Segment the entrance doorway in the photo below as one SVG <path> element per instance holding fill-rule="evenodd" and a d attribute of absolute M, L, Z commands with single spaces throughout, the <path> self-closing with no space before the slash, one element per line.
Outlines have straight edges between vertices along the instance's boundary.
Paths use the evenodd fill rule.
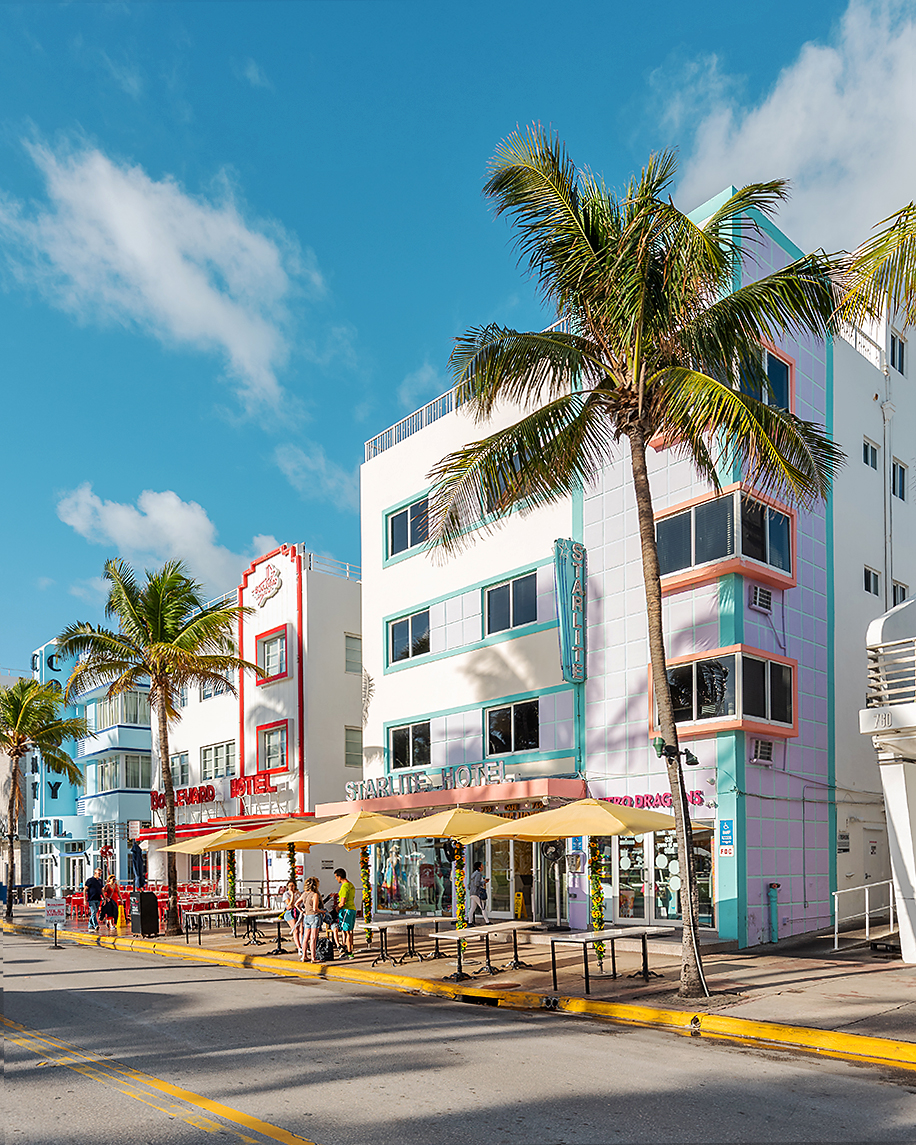
<path fill-rule="evenodd" d="M 886 882 L 891 879 L 890 859 L 885 826 L 861 824 L 862 840 L 864 885 L 886 883 L 876 886 L 869 891 L 869 908 L 872 910 L 889 907 L 891 887 Z M 861 896 L 864 912 L 864 891 Z M 857 895 L 844 897 L 861 897 Z"/>
<path fill-rule="evenodd" d="M 486 840 L 472 844 L 469 867 L 471 871 L 476 862 L 482 862 L 485 877 L 489 878 L 487 911 L 491 917 L 508 919 L 518 917 L 530 920 L 534 918 L 534 851 L 532 842 L 508 840 Z"/>
<path fill-rule="evenodd" d="M 682 922 L 681 903 L 682 876 L 674 830 L 636 836 L 605 837 L 597 839 L 600 861 L 600 876 L 604 889 L 606 918 L 621 923 L 638 922 L 655 926 Z M 715 927 L 713 895 L 714 880 L 713 863 L 713 826 L 708 824 L 693 823 L 694 859 L 699 895 L 699 920 L 701 927 Z"/>

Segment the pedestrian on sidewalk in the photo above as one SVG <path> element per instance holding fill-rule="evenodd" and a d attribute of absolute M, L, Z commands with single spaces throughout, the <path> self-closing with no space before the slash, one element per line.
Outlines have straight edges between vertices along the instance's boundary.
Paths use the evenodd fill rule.
<path fill-rule="evenodd" d="M 322 900 L 319 890 L 319 880 L 315 877 L 309 877 L 305 883 L 305 888 L 298 901 L 297 905 L 301 911 L 302 937 L 300 955 L 300 960 L 305 962 L 307 953 L 310 961 L 317 962 L 317 946 L 319 930 L 321 923 Z"/>
<path fill-rule="evenodd" d="M 476 913 L 479 910 L 483 917 L 485 924 L 490 922 L 487 911 L 487 890 L 486 885 L 489 880 L 483 876 L 482 862 L 475 862 L 468 886 L 469 897 L 468 920 L 469 925 L 473 925 Z"/>
<path fill-rule="evenodd" d="M 288 884 L 282 900 L 283 917 L 289 926 L 297 951 L 301 955 L 302 940 L 301 933 L 301 912 L 296 904 L 299 897 L 297 882 L 291 878 Z"/>
<path fill-rule="evenodd" d="M 339 885 L 338 896 L 338 919 L 339 943 L 342 949 L 342 958 L 354 958 L 353 942 L 356 916 L 355 899 L 355 885 L 348 880 L 346 872 L 342 867 L 333 871 Z"/>
<path fill-rule="evenodd" d="M 96 868 L 84 884 L 84 901 L 89 913 L 88 929 L 92 932 L 97 932 L 99 928 L 99 912 L 101 905 L 103 891 L 102 874 L 101 868 Z"/>
<path fill-rule="evenodd" d="M 102 901 L 98 916 L 99 922 L 105 921 L 110 933 L 115 930 L 119 919 L 119 909 L 121 904 L 120 895 L 114 875 L 111 875 L 105 884 L 102 891 Z"/>

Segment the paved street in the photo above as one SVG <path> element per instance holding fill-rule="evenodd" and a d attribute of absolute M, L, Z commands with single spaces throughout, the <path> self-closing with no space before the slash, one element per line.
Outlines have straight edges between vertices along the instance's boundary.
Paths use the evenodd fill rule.
<path fill-rule="evenodd" d="M 426 998 L 69 945 L 54 952 L 46 939 L 4 936 L 7 1036 L 6 1077 L 13 1100 L 6 1140 L 21 1145 L 126 1141 L 139 1145 L 206 1141 L 295 1141 L 291 1134 L 320 1145 L 492 1143 L 717 1142 L 911 1142 L 916 1136 L 916 1076 L 804 1056 L 754 1050 L 544 1013 L 517 1013 Z"/>

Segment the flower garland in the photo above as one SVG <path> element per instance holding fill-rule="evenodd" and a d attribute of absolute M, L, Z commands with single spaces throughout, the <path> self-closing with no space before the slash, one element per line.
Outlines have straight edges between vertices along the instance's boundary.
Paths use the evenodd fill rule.
<path fill-rule="evenodd" d="M 589 865 L 592 931 L 600 931 L 604 929 L 604 895 L 600 872 L 600 856 L 597 839 L 590 836 L 589 843 Z M 594 946 L 597 961 L 601 963 L 605 953 L 605 943 L 597 942 Z"/>
<path fill-rule="evenodd" d="M 369 846 L 360 847 L 360 868 L 362 887 L 362 896 L 364 924 L 372 923 L 372 900 L 370 878 Z M 367 925 L 365 930 L 367 946 L 372 944 L 372 932 Z"/>
<path fill-rule="evenodd" d="M 236 907 L 236 853 L 233 849 L 227 852 L 227 882 L 228 900 L 231 907 Z"/>
<path fill-rule="evenodd" d="M 464 847 L 458 840 L 452 840 L 455 851 L 454 861 L 455 865 L 455 879 L 456 901 L 455 911 L 456 917 L 456 929 L 463 929 L 467 927 L 467 921 L 465 916 L 466 910 L 465 856 Z"/>
<path fill-rule="evenodd" d="M 287 845 L 289 869 L 289 881 L 296 882 L 298 887 L 296 872 L 296 852 L 295 845 L 291 843 Z"/>

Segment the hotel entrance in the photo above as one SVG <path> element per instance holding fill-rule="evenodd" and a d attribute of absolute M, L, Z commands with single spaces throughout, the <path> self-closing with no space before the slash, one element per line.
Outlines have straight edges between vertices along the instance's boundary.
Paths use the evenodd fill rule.
<path fill-rule="evenodd" d="M 530 842 L 515 840 L 485 840 L 471 845 L 468 869 L 468 878 L 475 862 L 482 862 L 484 874 L 491 881 L 487 884 L 488 896 L 487 908 L 489 916 L 504 919 L 534 919 L 534 845 Z"/>

